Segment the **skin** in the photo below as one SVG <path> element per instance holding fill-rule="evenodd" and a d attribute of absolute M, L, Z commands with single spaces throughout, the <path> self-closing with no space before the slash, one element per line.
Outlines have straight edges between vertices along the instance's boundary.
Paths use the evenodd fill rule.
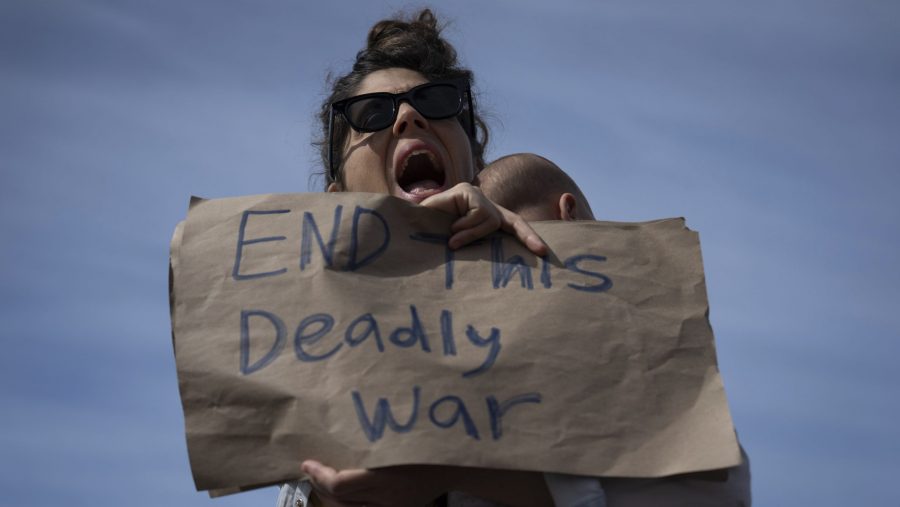
<path fill-rule="evenodd" d="M 344 150 L 344 184 L 331 183 L 327 191 L 355 191 L 387 194 L 459 216 L 451 227 L 450 248 L 459 248 L 501 229 L 515 235 L 536 255 L 545 255 L 548 248 L 522 217 L 494 204 L 477 188 L 470 184 L 475 174 L 475 165 L 467 135 L 456 119 L 428 120 L 405 101 L 400 106 L 395 124 L 381 131 L 370 133 L 351 132 Z M 365 470 L 359 469 L 337 470 L 313 459 L 302 462 L 301 469 L 309 478 L 317 494 L 327 507 L 360 506 L 422 506 L 446 491 L 462 491 L 474 496 L 508 505 L 531 506 L 553 505 L 541 473 L 429 465 L 412 465 Z M 407 192 L 397 183 L 406 155 L 421 150 L 428 151 L 445 170 L 445 183 L 439 187 Z M 421 74 L 407 69 L 393 68 L 374 72 L 363 80 L 357 93 L 387 92 L 398 93 L 428 81 Z"/>
<path fill-rule="evenodd" d="M 564 221 L 583 220 L 595 220 L 590 208 L 584 200 L 579 200 L 575 194 L 583 195 L 573 182 L 560 185 L 562 169 L 543 157 L 528 153 L 520 153 L 503 157 L 486 166 L 477 176 L 478 184 L 484 195 L 494 202 L 506 202 L 514 212 L 528 222 L 560 220 Z M 546 188 L 542 182 L 542 175 L 552 181 L 557 179 L 557 184 Z M 559 191 L 560 186 L 572 191 Z M 541 202 L 534 204 L 535 199 Z"/>
<path fill-rule="evenodd" d="M 583 211 L 579 212 L 578 207 L 577 199 L 572 193 L 563 193 L 557 198 L 550 196 L 544 206 L 526 208 L 521 210 L 517 210 L 520 216 L 528 222 L 539 221 L 551 221 L 555 220 L 568 221 L 572 221 L 580 219 L 588 219 L 593 220 L 593 216 L 585 216 L 590 214 Z"/>
<path fill-rule="evenodd" d="M 510 506 L 535 507 L 545 507 L 554 503 L 547 490 L 541 473 L 504 470 L 428 465 L 409 465 L 367 470 L 345 470 L 339 471 L 315 461 L 309 460 L 302 464 L 301 470 L 308 475 L 318 496 L 326 507 L 374 506 L 395 507 L 422 507 L 445 491 L 461 491 L 475 497 Z"/>

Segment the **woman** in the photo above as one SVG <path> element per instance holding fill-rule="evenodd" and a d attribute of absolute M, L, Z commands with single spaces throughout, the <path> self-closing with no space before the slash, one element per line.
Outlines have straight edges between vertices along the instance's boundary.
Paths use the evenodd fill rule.
<path fill-rule="evenodd" d="M 370 31 L 366 48 L 359 52 L 351 72 L 335 81 L 332 93 L 320 110 L 322 137 L 319 142 L 328 191 L 362 191 L 388 194 L 461 216 L 452 226 L 451 247 L 457 248 L 500 229 L 513 233 L 536 254 L 544 255 L 546 247 L 522 217 L 494 204 L 469 183 L 484 165 L 483 154 L 489 133 L 475 110 L 470 88 L 472 72 L 458 66 L 454 49 L 441 37 L 434 16 L 426 9 L 409 22 L 397 19 L 380 21 Z M 424 505 L 446 491 L 460 491 L 507 505 L 553 505 L 541 473 L 440 466 L 401 466 L 370 470 L 336 470 L 312 459 L 300 465 L 325 505 Z M 744 455 L 744 464 L 731 470 L 656 479 L 603 479 L 610 505 L 750 505 L 749 464 Z M 283 487 L 279 505 L 296 506 L 297 485 Z M 558 478 L 553 492 L 573 489 Z M 492 505 L 471 500 L 454 505 Z"/>
<path fill-rule="evenodd" d="M 335 81 L 331 95 L 323 105 L 320 114 L 323 138 L 319 141 L 328 191 L 354 191 L 384 193 L 460 216 L 451 226 L 450 248 L 458 248 L 500 229 L 516 235 L 530 250 L 539 255 L 546 253 L 546 246 L 522 218 L 494 204 L 470 183 L 484 164 L 483 155 L 488 136 L 486 126 L 476 113 L 470 87 L 472 73 L 458 65 L 454 48 L 442 38 L 436 21 L 430 10 L 423 10 L 411 21 L 397 19 L 380 21 L 370 31 L 366 48 L 359 52 L 351 72 Z M 302 472 L 308 475 L 325 505 L 424 505 L 446 491 L 456 490 L 511 505 L 552 505 L 540 473 L 439 466 L 407 466 L 370 470 L 335 470 L 311 459 L 302 464 Z"/>

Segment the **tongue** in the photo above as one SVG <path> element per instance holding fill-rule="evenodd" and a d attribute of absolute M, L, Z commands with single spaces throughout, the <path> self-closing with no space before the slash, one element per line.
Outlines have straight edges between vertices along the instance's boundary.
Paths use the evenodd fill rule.
<path fill-rule="evenodd" d="M 414 182 L 408 186 L 404 188 L 406 192 L 413 195 L 422 193 L 436 189 L 440 187 L 440 186 L 436 181 L 429 179 Z"/>

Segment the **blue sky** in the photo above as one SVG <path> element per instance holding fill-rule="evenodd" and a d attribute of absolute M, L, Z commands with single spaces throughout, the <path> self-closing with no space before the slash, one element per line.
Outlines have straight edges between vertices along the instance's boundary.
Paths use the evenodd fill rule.
<path fill-rule="evenodd" d="M 457 2 L 437 9 L 452 22 L 446 33 L 477 77 L 476 88 L 495 129 L 490 157 L 521 151 L 538 152 L 557 162 L 581 184 L 599 218 L 638 221 L 682 215 L 701 236 L 721 369 L 738 431 L 752 459 L 756 505 L 897 505 L 900 445 L 897 358 L 900 353 L 900 203 L 900 4 L 891 1 L 805 0 L 658 2 Z M 270 489 L 212 501 L 192 489 L 169 332 L 166 271 L 169 239 L 192 194 L 214 197 L 258 193 L 318 190 L 310 129 L 328 71 L 345 72 L 373 22 L 407 5 L 393 2 L 337 2 L 327 7 L 298 2 L 5 0 L 0 7 L 0 316 L 2 323 L 0 457 L 0 505 L 270 505 L 276 494 Z"/>

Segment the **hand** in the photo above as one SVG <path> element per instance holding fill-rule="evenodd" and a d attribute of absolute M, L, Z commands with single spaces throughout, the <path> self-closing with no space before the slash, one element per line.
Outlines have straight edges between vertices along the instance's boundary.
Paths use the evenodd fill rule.
<path fill-rule="evenodd" d="M 540 507 L 554 504 L 541 472 L 534 472 L 435 465 L 405 465 L 366 470 L 359 469 L 338 471 L 314 460 L 307 460 L 302 463 L 301 470 L 309 476 L 315 491 L 326 507 L 395 506 L 422 507 L 447 491 L 461 491 L 471 496 L 506 505 L 521 507 Z"/>
<path fill-rule="evenodd" d="M 527 222 L 518 215 L 494 203 L 485 197 L 481 190 L 467 183 L 461 183 L 441 193 L 427 198 L 419 204 L 427 207 L 440 210 L 460 216 L 451 226 L 452 235 L 448 243 L 450 249 L 456 249 L 487 236 L 499 229 L 514 235 L 534 254 L 541 256 L 547 254 L 547 246 Z"/>
<path fill-rule="evenodd" d="M 301 470 L 309 476 L 315 491 L 327 507 L 365 506 L 370 507 L 380 506 L 421 507 L 427 504 L 452 487 L 446 482 L 448 475 L 440 471 L 448 467 L 420 465 L 397 466 L 366 470 L 352 469 L 339 471 L 313 460 L 307 460 L 302 463 Z"/>

